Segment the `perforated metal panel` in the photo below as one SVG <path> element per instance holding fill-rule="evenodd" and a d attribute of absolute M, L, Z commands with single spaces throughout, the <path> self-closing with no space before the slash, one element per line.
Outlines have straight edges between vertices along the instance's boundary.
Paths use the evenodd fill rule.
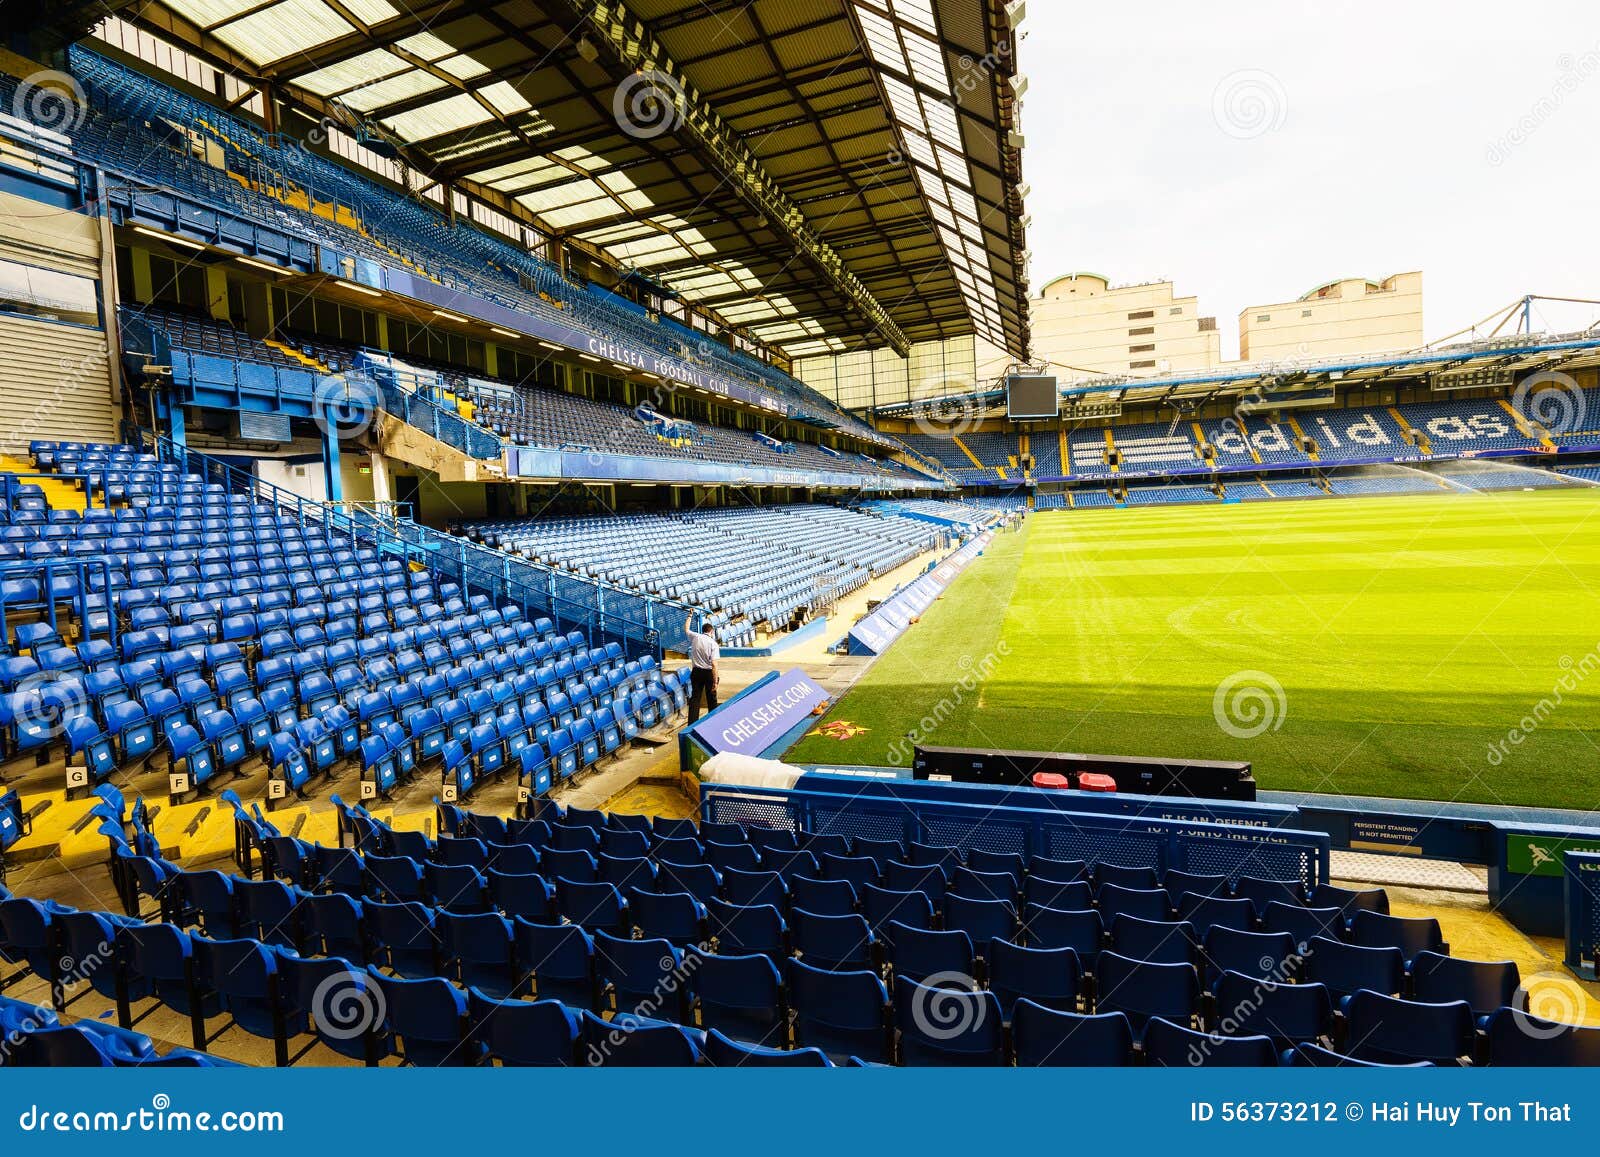
<path fill-rule="evenodd" d="M 1104 861 L 1131 866 L 1150 866 L 1162 871 L 1165 867 L 1165 836 L 1099 832 L 1071 826 L 1045 825 L 1042 831 L 1043 856 L 1054 859 L 1081 860 L 1092 865 Z"/>
<path fill-rule="evenodd" d="M 1213 838 L 1209 833 L 1204 836 L 1189 835 L 1182 842 L 1172 867 L 1199 874 L 1222 874 L 1235 881 L 1241 874 L 1260 878 L 1295 880 L 1307 889 L 1319 882 L 1318 863 L 1304 847 L 1290 844 L 1274 844 L 1248 838 L 1229 838 L 1224 834 Z"/>
<path fill-rule="evenodd" d="M 810 801 L 809 813 L 813 831 L 819 834 L 837 834 L 884 840 L 905 840 L 917 837 L 914 817 L 903 810 L 896 812 L 877 810 L 869 812 L 855 808 L 850 797 L 825 797 Z"/>
<path fill-rule="evenodd" d="M 1011 821 L 996 814 L 982 821 L 966 818 L 955 819 L 933 816 L 925 820 L 923 842 L 940 846 L 951 845 L 969 849 L 1027 854 L 1031 851 L 1033 825 L 1025 821 Z"/>
<path fill-rule="evenodd" d="M 781 798 L 724 792 L 705 792 L 703 796 L 702 810 L 704 819 L 714 822 L 730 822 L 792 830 L 796 830 L 799 807 Z"/>

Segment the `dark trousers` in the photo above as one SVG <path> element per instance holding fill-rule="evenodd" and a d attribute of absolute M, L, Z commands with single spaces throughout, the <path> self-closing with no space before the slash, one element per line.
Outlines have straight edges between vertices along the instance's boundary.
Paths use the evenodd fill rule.
<path fill-rule="evenodd" d="M 701 697 L 704 696 L 707 714 L 720 706 L 713 671 L 707 668 L 693 667 L 691 671 L 691 679 L 688 703 L 688 721 L 691 725 L 699 718 Z"/>

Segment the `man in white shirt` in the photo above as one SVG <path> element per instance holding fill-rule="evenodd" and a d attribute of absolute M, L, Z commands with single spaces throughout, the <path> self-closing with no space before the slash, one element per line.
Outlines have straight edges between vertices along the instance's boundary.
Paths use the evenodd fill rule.
<path fill-rule="evenodd" d="M 699 718 L 701 697 L 705 698 L 707 714 L 719 706 L 717 689 L 719 681 L 718 662 L 721 653 L 712 628 L 708 623 L 699 632 L 694 629 L 695 618 L 692 614 L 686 621 L 685 630 L 690 645 L 691 679 L 688 707 L 688 721 L 691 725 Z"/>

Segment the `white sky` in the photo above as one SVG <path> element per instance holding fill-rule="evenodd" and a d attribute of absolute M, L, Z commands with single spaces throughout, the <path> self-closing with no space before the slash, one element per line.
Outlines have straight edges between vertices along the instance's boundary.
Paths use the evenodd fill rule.
<path fill-rule="evenodd" d="M 1237 313 L 1248 305 L 1291 300 L 1326 280 L 1420 269 L 1424 274 L 1425 335 L 1433 341 L 1526 294 L 1600 297 L 1600 9 L 1590 2 L 1457 3 L 1315 4 L 1299 0 L 1094 4 L 1036 0 L 1029 4 L 1019 53 L 1029 87 L 1023 102 L 1032 293 L 1057 274 L 1088 269 L 1121 283 L 1168 279 L 1218 319 L 1225 358 L 1237 357 Z M 1600 309 L 1544 306 L 1535 315 L 1535 329 L 1586 327 Z"/>

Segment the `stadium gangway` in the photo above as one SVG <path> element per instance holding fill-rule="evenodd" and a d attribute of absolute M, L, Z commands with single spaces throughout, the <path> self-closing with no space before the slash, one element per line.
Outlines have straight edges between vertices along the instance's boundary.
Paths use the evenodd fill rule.
<path fill-rule="evenodd" d="M 47 559 L 22 559 L 0 562 L 0 644 L 9 647 L 11 621 L 19 612 L 38 611 L 58 638 L 62 635 L 58 618 L 58 603 L 70 602 L 83 639 L 103 634 L 114 649 L 121 645 L 118 618 L 111 604 L 113 589 L 111 585 L 109 560 L 103 557 L 59 557 Z M 90 593 L 97 589 L 106 597 L 105 627 L 94 628 L 89 602 Z M 98 587 L 91 580 L 98 580 Z"/>
<path fill-rule="evenodd" d="M 700 785 L 702 821 L 731 822 L 789 830 L 974 847 L 1061 859 L 1075 859 L 1198 873 L 1298 880 L 1307 890 L 1329 879 L 1331 837 L 1320 832 L 1074 812 L 816 793 L 799 790 L 710 783 Z"/>
<path fill-rule="evenodd" d="M 219 483 L 227 493 L 248 494 L 330 537 L 347 537 L 352 549 L 364 544 L 401 558 L 409 566 L 424 567 L 494 599 L 517 604 L 529 617 L 550 616 L 563 630 L 580 629 L 593 641 L 613 640 L 643 648 L 660 658 L 664 637 L 655 620 L 654 601 L 619 591 L 602 591 L 598 585 L 540 569 L 504 554 L 395 516 L 394 505 L 387 509 L 338 506 L 308 499 L 142 427 L 127 427 L 126 440 L 207 481 Z M 680 635 L 685 609 L 674 607 L 663 613 L 668 624 L 676 617 Z M 581 589 L 585 597 L 573 598 Z"/>

